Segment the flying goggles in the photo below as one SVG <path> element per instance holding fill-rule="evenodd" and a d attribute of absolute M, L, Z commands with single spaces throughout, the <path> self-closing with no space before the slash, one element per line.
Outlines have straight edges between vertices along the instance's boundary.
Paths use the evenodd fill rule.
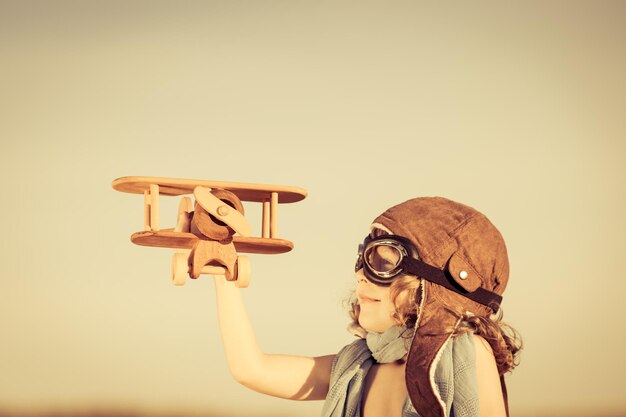
<path fill-rule="evenodd" d="M 474 301 L 489 307 L 496 313 L 503 297 L 480 287 L 473 292 L 469 292 L 456 283 L 448 271 L 439 269 L 420 260 L 415 246 L 407 239 L 401 236 L 393 235 L 384 235 L 372 238 L 368 235 L 359 247 L 357 260 L 355 266 L 355 272 L 362 269 L 365 276 L 372 283 L 382 286 L 389 286 L 394 280 L 402 275 L 414 275 L 444 287 Z"/>

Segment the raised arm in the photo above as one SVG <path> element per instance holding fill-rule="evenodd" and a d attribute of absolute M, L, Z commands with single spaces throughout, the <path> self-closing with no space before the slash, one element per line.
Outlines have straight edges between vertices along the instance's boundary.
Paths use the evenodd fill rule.
<path fill-rule="evenodd" d="M 218 314 L 222 338 L 230 371 L 236 381 L 249 388 L 262 393 L 282 398 L 298 400 L 320 400 L 326 398 L 330 379 L 331 367 L 334 355 L 318 357 L 310 357 L 268 354 L 261 352 L 256 339 L 244 304 L 238 288 L 231 282 L 226 281 L 223 276 L 215 276 Z"/>

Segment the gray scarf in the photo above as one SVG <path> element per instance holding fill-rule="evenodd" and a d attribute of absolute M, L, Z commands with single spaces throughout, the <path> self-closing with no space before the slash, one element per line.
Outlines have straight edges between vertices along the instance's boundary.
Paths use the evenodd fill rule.
<path fill-rule="evenodd" d="M 333 372 L 328 394 L 322 410 L 322 417 L 360 417 L 361 397 L 365 376 L 375 361 L 382 363 L 388 363 L 402 358 L 407 352 L 407 339 L 402 337 L 407 329 L 402 327 L 393 326 L 382 334 L 369 332 L 365 339 L 360 339 L 345 347 L 336 357 L 333 363 Z"/>
<path fill-rule="evenodd" d="M 368 332 L 366 339 L 367 346 L 375 360 L 379 363 L 389 363 L 400 359 L 407 354 L 407 344 L 408 340 L 404 336 L 407 331 L 405 327 L 393 326 L 383 333 L 378 333 Z"/>
<path fill-rule="evenodd" d="M 361 417 L 361 409 L 362 391 L 367 373 L 376 360 L 380 363 L 388 363 L 403 357 L 406 353 L 406 340 L 403 336 L 404 328 L 392 328 L 382 334 L 368 334 L 366 339 L 359 339 L 344 347 L 336 356 L 333 362 L 329 390 L 322 411 L 322 417 Z M 440 398 L 443 403 L 446 416 L 467 417 L 478 417 L 478 397 L 474 347 L 471 333 L 464 333 L 448 340 L 442 349 L 434 374 L 431 378 L 438 388 Z M 402 412 L 402 417 L 419 417 L 408 398 Z"/>

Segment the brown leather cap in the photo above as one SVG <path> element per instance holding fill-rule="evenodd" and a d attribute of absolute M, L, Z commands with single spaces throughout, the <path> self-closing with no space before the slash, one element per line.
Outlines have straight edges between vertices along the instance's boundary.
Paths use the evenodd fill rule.
<path fill-rule="evenodd" d="M 421 260 L 435 267 L 447 270 L 456 283 L 469 293 L 480 287 L 501 295 L 508 281 L 509 269 L 507 250 L 501 234 L 485 216 L 471 207 L 440 197 L 423 197 L 410 200 L 389 209 L 373 221 L 375 225 L 380 224 L 394 233 L 410 240 L 416 247 Z M 422 296 L 419 308 L 415 334 L 407 359 L 406 376 L 407 389 L 414 407 L 422 417 L 441 417 L 445 415 L 443 405 L 433 381 L 429 377 L 437 355 L 460 322 L 460 316 L 467 313 L 483 316 L 488 316 L 494 312 L 489 308 L 432 282 L 422 279 Z"/>

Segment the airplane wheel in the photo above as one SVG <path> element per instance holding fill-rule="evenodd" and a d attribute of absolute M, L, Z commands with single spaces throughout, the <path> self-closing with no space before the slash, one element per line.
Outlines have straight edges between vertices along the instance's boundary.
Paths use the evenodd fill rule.
<path fill-rule="evenodd" d="M 174 253 L 172 260 L 172 279 L 174 285 L 181 286 L 185 284 L 188 274 L 189 270 L 188 261 L 188 256 L 184 253 Z"/>
<path fill-rule="evenodd" d="M 235 282 L 236 287 L 241 288 L 245 288 L 249 285 L 251 277 L 251 270 L 249 258 L 246 256 L 239 256 L 237 260 L 237 278 Z"/>

